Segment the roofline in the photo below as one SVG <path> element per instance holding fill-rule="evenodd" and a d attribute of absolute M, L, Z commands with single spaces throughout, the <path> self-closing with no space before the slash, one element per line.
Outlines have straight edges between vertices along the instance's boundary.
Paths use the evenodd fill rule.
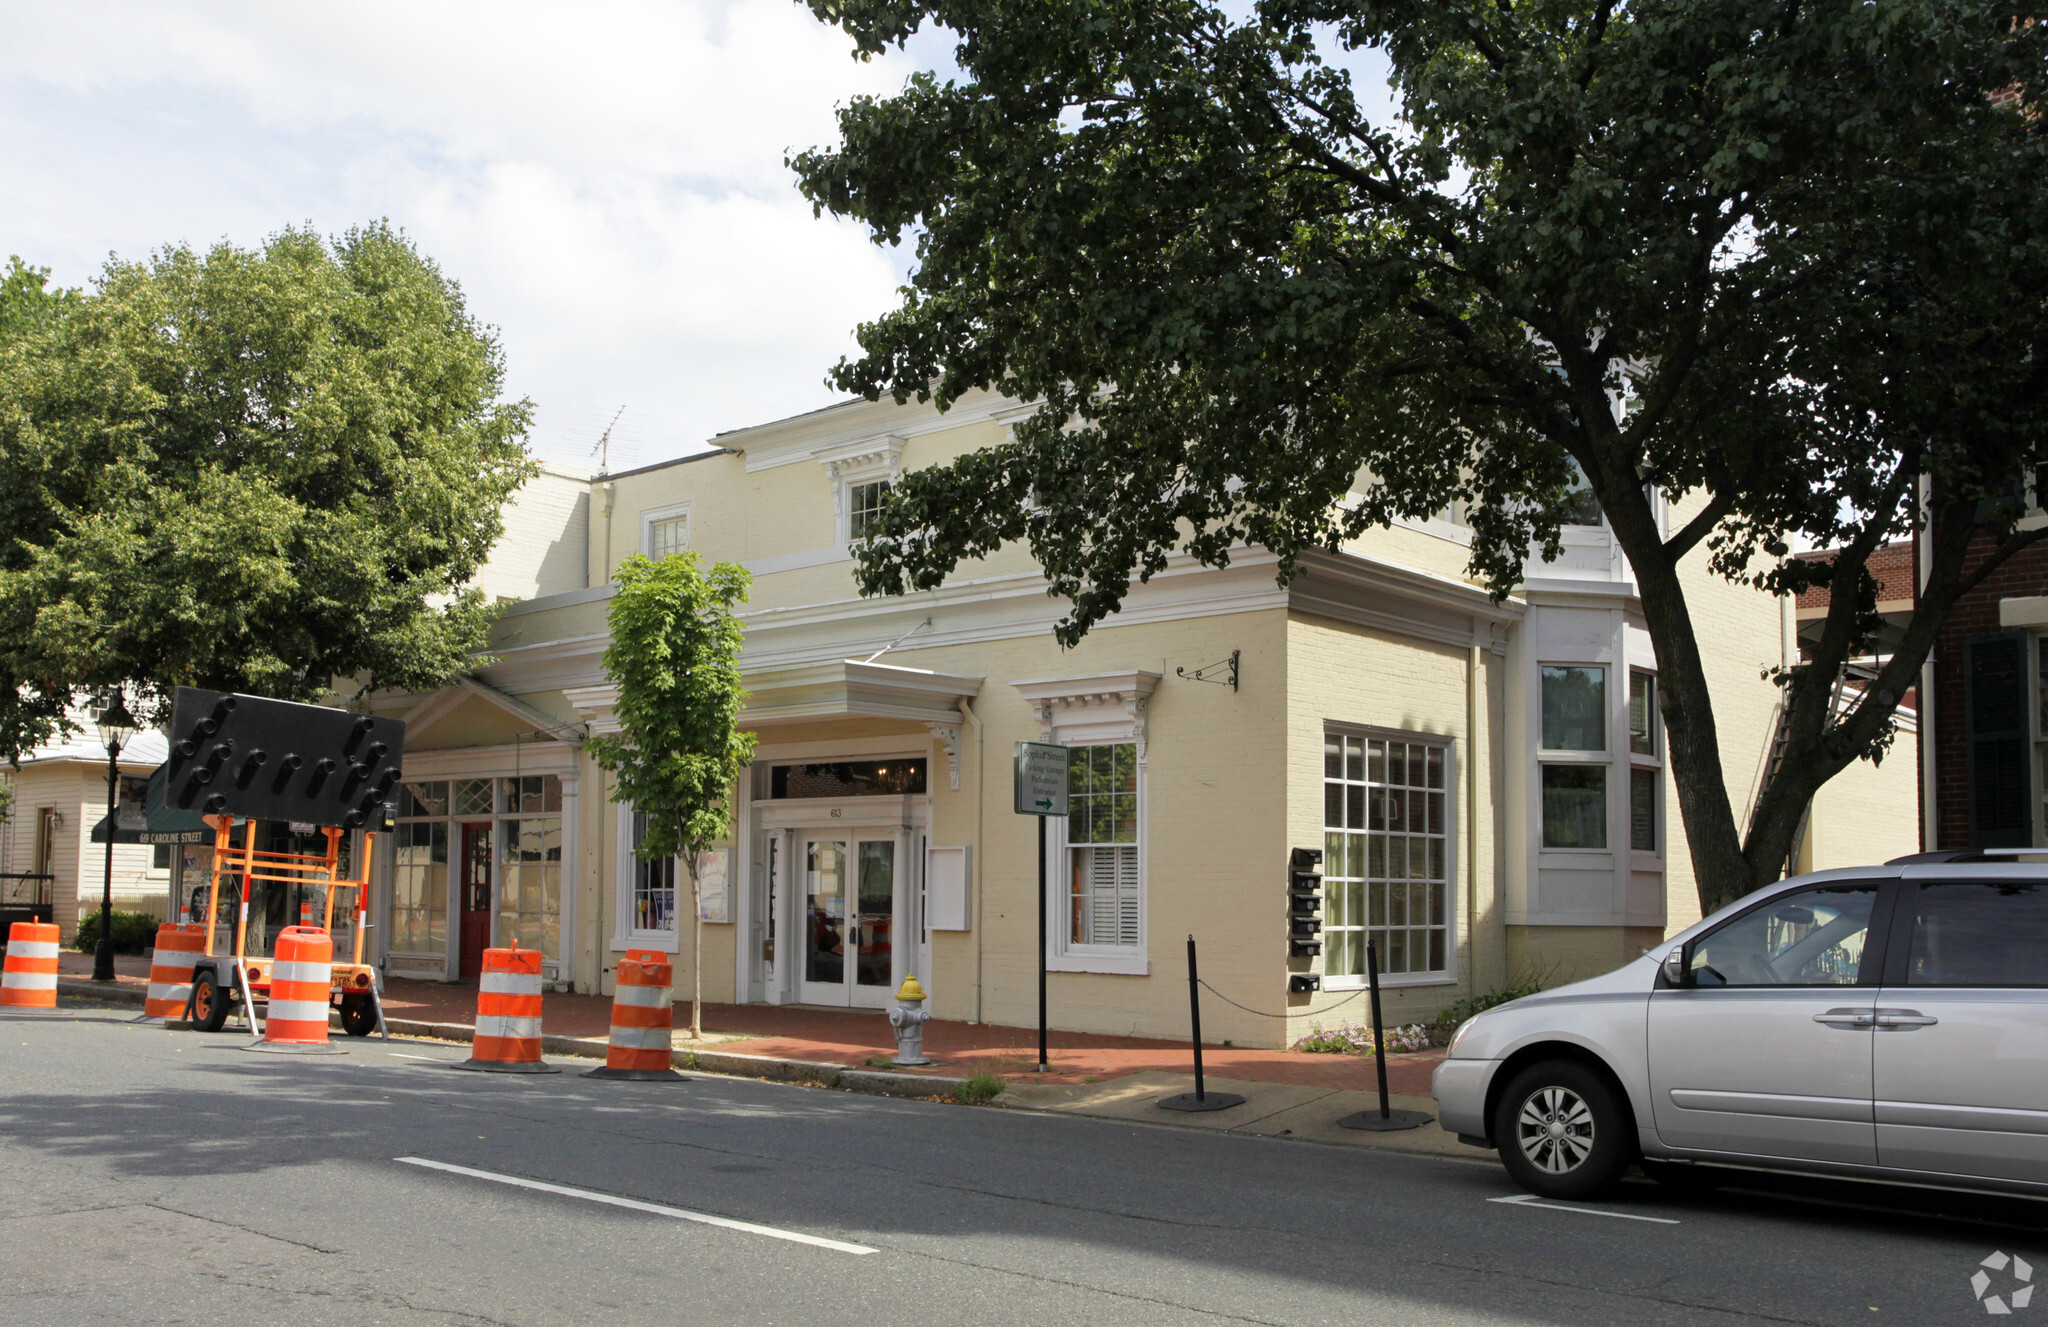
<path fill-rule="evenodd" d="M 723 438 L 773 428 L 813 416 L 844 409 L 851 406 L 877 403 L 865 397 L 853 397 L 830 403 L 824 406 L 777 419 L 721 431 L 714 435 L 714 439 Z"/>
<path fill-rule="evenodd" d="M 715 447 L 709 450 L 620 472 L 600 473 L 591 476 L 592 482 L 608 482 L 627 477 L 631 477 L 675 466 L 693 463 L 720 456 L 741 454 L 738 449 Z"/>

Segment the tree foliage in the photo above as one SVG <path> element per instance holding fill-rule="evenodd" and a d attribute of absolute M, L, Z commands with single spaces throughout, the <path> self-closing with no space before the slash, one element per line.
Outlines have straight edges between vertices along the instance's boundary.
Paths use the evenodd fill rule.
<path fill-rule="evenodd" d="M 846 390 L 949 402 L 982 387 L 1039 403 L 1008 443 L 905 478 L 859 558 L 864 592 L 932 588 L 962 561 L 1023 539 L 1073 608 L 1057 631 L 1071 644 L 1177 553 L 1222 566 L 1239 543 L 1267 546 L 1291 576 L 1296 556 L 1456 502 L 1470 515 L 1473 575 L 1507 594 L 1533 552 L 1552 556 L 1577 483 L 1588 482 L 1633 570 L 1657 654 L 1672 771 L 1706 907 L 1776 878 L 1812 792 L 1853 760 L 1880 754 L 1943 616 L 1972 583 L 2040 534 L 1997 508 L 1991 559 L 1964 565 L 1970 519 L 2048 455 L 2043 409 L 2048 246 L 2043 126 L 2020 91 L 2043 85 L 2041 6 L 1930 0 L 1261 0 L 1247 16 L 1201 0 L 810 0 L 869 56 L 931 21 L 959 34 L 960 81 L 917 75 L 899 96 L 845 106 L 839 144 L 793 158 L 814 205 L 864 221 L 879 243 L 915 242 L 918 262 L 899 308 L 859 330 L 863 355 L 834 371 Z M 1810 665 L 1784 675 L 1792 743 L 1744 831 L 1730 802 L 1682 561 L 1779 593 L 1829 582 L 1834 605 Z M 1838 718 L 1829 696 L 1845 662 L 1880 648 L 1870 553 L 1943 513 L 1918 613 L 1857 705 Z M 1375 123 L 1343 62 L 1366 50 L 1387 61 L 1400 117 Z M 1788 557 L 1799 542 L 1842 550 L 1830 563 Z"/>
<path fill-rule="evenodd" d="M 176 684 L 313 700 L 337 677 L 364 674 L 372 685 L 425 690 L 466 669 L 489 624 L 480 593 L 464 590 L 500 533 L 499 507 L 532 470 L 522 442 L 532 407 L 501 399 L 505 368 L 493 334 L 468 313 L 459 288 L 398 233 L 376 224 L 327 241 L 307 230 L 283 230 L 258 249 L 169 247 L 143 262 L 110 261 L 89 292 L 50 292 L 43 273 L 15 261 L 0 288 L 0 522 L 0 756 L 16 755 L 48 735 L 80 691 L 135 682 L 162 705 Z"/>
<path fill-rule="evenodd" d="M 619 564 L 608 619 L 610 639 L 602 662 L 617 692 L 614 708 L 619 732 L 591 739 L 587 750 L 615 776 L 610 796 L 647 819 L 636 853 L 645 861 L 680 858 L 691 881 L 693 1002 L 692 1035 L 700 1038 L 702 1000 L 700 855 L 732 834 L 732 793 L 753 758 L 757 738 L 734 727 L 748 694 L 741 683 L 740 658 L 745 630 L 733 610 L 746 601 L 750 575 L 737 564 L 721 562 L 705 569 L 696 553 L 683 552 L 656 560 L 637 553 Z"/>

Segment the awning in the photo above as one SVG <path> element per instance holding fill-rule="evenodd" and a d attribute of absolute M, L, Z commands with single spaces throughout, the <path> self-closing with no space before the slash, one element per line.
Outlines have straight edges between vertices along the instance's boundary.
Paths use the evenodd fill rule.
<path fill-rule="evenodd" d="M 212 842 L 214 835 L 199 813 L 166 806 L 164 794 L 167 767 L 160 765 L 149 778 L 139 818 L 132 806 L 118 808 L 113 840 L 117 844 L 195 844 Z M 91 831 L 91 842 L 107 843 L 108 817 L 102 816 Z"/>

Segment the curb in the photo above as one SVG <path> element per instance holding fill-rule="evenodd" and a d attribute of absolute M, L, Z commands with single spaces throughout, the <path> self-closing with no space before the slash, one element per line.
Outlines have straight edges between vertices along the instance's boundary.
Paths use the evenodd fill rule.
<path fill-rule="evenodd" d="M 846 1064 L 754 1055 L 711 1049 L 673 1049 L 670 1062 L 675 1069 L 835 1088 L 856 1093 L 901 1098 L 949 1097 L 966 1079 L 851 1068 Z M 385 1025 L 390 1034 L 468 1044 L 474 1040 L 472 1025 L 388 1018 Z M 58 995 L 106 1002 L 143 1005 L 146 993 L 139 989 L 102 985 L 89 980 L 71 979 L 58 981 Z M 584 1058 L 605 1059 L 608 1039 L 544 1034 L 541 1039 L 543 1053 Z"/>

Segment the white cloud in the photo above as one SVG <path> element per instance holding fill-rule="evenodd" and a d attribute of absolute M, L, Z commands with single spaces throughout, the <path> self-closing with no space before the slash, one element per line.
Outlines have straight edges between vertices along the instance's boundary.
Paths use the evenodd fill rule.
<path fill-rule="evenodd" d="M 500 327 L 517 393 L 540 405 L 536 449 L 568 460 L 575 427 L 624 403 L 644 421 L 641 463 L 693 450 L 714 432 L 808 409 L 832 398 L 821 377 L 851 346 L 852 325 L 892 307 L 902 256 L 872 248 L 856 226 L 812 218 L 782 163 L 786 151 L 833 140 L 832 108 L 852 95 L 893 93 L 919 59 L 945 55 L 935 42 L 864 65 L 851 60 L 847 40 L 791 0 L 707 0 L 683 5 L 389 4 L 294 6 L 15 4 L 1 5 L 0 84 L 0 254 L 17 252 L 72 285 L 88 280 L 110 251 L 132 259 L 165 242 L 252 244 L 284 224 L 307 221 L 326 231 L 389 216 L 464 286 L 476 315 Z"/>

